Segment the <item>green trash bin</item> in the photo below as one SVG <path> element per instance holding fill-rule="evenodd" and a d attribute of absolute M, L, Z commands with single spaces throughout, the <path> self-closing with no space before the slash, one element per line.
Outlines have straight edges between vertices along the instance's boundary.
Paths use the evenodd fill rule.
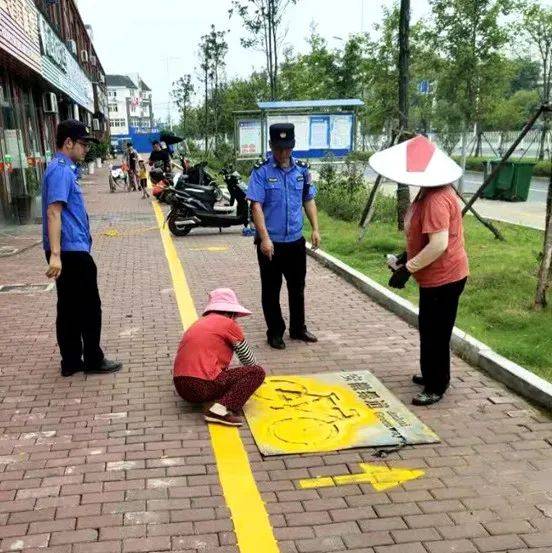
<path fill-rule="evenodd" d="M 490 199 L 509 201 L 527 201 L 534 167 L 535 163 L 520 161 L 508 161 L 503 165 L 498 173 L 490 183 L 483 193 L 483 198 Z M 494 160 L 490 162 L 492 170 L 498 165 L 499 160 Z M 485 179 L 488 174 L 488 170 L 486 165 L 485 172 Z"/>
<path fill-rule="evenodd" d="M 509 191 L 502 195 L 502 199 L 509 201 L 525 202 L 528 199 L 535 163 L 531 162 L 517 161 L 513 162 L 515 167 L 513 184 Z"/>
<path fill-rule="evenodd" d="M 482 194 L 482 198 L 492 200 L 497 199 L 497 185 L 501 172 L 495 176 L 484 190 Z M 488 176 L 494 169 L 498 163 L 498 161 L 492 161 L 484 163 L 484 180 L 486 180 Z"/>

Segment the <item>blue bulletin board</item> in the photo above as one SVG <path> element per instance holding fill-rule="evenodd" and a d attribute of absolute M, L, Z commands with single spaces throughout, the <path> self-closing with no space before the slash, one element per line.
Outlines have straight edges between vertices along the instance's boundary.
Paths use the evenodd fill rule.
<path fill-rule="evenodd" d="M 353 150 L 355 121 L 353 113 L 335 113 L 337 114 L 292 116 L 284 115 L 268 115 L 265 121 L 264 137 L 266 137 L 265 144 L 266 151 L 269 152 L 269 136 L 268 128 L 275 123 L 294 123 L 296 132 L 296 147 L 293 154 L 299 158 L 322 158 L 329 154 L 339 158 L 345 156 Z"/>
<path fill-rule="evenodd" d="M 276 123 L 290 123 L 294 125 L 296 142 L 294 154 L 298 159 L 320 158 L 331 155 L 337 158 L 346 156 L 356 148 L 357 110 L 365 105 L 361 99 L 332 99 L 330 100 L 307 100 L 258 102 L 259 111 L 235 112 L 235 152 L 238 159 L 246 159 L 256 157 L 269 151 L 269 127 Z"/>

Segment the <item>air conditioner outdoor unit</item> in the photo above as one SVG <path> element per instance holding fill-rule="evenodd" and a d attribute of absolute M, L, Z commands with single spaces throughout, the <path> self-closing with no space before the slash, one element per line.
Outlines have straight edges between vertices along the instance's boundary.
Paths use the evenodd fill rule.
<path fill-rule="evenodd" d="M 101 129 L 100 121 L 98 118 L 94 118 L 92 122 L 92 129 L 95 131 L 100 131 Z"/>
<path fill-rule="evenodd" d="M 83 62 L 87 62 L 89 61 L 89 57 L 88 52 L 89 51 L 83 50 L 81 52 L 81 61 Z"/>
<path fill-rule="evenodd" d="M 58 106 L 57 97 L 55 93 L 49 92 L 43 93 L 42 100 L 43 109 L 44 113 L 54 114 L 58 112 Z"/>
<path fill-rule="evenodd" d="M 95 55 L 91 55 L 90 58 L 90 63 L 94 66 L 98 65 L 97 64 L 97 57 Z"/>
<path fill-rule="evenodd" d="M 69 40 L 68 40 L 66 44 L 71 53 L 75 55 L 77 54 L 77 45 L 75 41 L 71 39 Z"/>

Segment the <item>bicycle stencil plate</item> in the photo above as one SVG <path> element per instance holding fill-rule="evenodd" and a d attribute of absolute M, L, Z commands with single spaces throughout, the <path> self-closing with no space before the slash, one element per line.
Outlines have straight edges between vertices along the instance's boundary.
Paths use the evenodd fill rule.
<path fill-rule="evenodd" d="M 368 371 L 362 371 L 298 376 L 273 376 L 268 378 L 245 406 L 245 415 L 259 449 L 264 455 L 274 455 L 329 451 L 359 447 L 378 447 L 439 442 L 438 436 L 415 416 Z"/>

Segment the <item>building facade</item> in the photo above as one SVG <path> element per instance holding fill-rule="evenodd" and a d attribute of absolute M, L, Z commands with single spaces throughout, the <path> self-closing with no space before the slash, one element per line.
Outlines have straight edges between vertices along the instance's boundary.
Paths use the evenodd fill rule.
<path fill-rule="evenodd" d="M 151 89 L 145 83 L 138 73 L 124 75 L 106 75 L 111 140 L 113 147 L 120 147 L 121 143 L 130 140 L 138 145 L 144 138 L 156 132 L 154 126 Z"/>
<path fill-rule="evenodd" d="M 55 150 L 55 128 L 59 121 L 68 118 L 76 118 L 88 124 L 99 139 L 107 140 L 109 129 L 105 74 L 83 21 L 73 0 L 0 0 L 0 223 L 25 222 L 39 214 L 40 182 L 45 165 Z"/>

